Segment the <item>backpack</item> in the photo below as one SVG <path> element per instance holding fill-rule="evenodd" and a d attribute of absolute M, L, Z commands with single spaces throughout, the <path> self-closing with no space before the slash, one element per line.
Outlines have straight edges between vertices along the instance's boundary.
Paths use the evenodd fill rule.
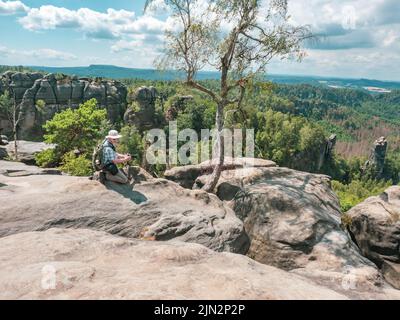
<path fill-rule="evenodd" d="M 95 148 L 94 149 L 92 157 L 92 164 L 93 168 L 95 171 L 99 171 L 103 170 L 104 166 L 103 162 L 102 164 L 103 158 L 103 150 L 104 144 L 106 140 L 104 140 Z"/>

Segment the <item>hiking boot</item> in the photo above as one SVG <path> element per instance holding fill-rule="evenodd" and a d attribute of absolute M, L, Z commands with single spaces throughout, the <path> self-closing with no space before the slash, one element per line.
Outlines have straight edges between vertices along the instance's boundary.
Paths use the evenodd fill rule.
<path fill-rule="evenodd" d="M 101 171 L 99 174 L 99 182 L 103 184 L 105 184 L 106 179 L 106 175 L 105 172 Z"/>

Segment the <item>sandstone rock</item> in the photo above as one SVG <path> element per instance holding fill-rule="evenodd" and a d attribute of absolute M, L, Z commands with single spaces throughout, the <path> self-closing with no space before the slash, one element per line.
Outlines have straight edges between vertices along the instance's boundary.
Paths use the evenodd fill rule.
<path fill-rule="evenodd" d="M 79 81 L 75 79 L 71 79 L 71 84 L 72 88 L 71 93 L 71 102 L 74 104 L 78 104 L 82 101 L 84 93 L 85 84 L 83 81 Z"/>
<path fill-rule="evenodd" d="M 382 272 L 386 281 L 390 284 L 395 288 L 400 289 L 400 264 L 387 261 L 384 261 L 384 262 L 382 266 Z"/>
<path fill-rule="evenodd" d="M 57 101 L 67 101 L 71 100 L 72 92 L 72 82 L 69 81 L 68 83 L 59 83 L 56 87 L 56 92 L 55 92 L 57 99 Z"/>
<path fill-rule="evenodd" d="M 340 226 L 340 211 L 337 198 L 330 187 L 330 179 L 326 176 L 301 172 L 285 168 L 270 167 L 272 168 L 248 168 L 223 171 L 220 182 L 217 186 L 217 194 L 228 200 L 232 198 L 230 204 L 238 217 L 244 221 L 246 231 L 251 240 L 251 244 L 247 255 L 257 261 L 283 269 L 301 273 L 323 283 L 335 280 L 339 291 L 348 274 L 355 277 L 358 290 L 371 290 L 381 283 L 381 277 L 374 264 L 361 255 L 358 249 L 349 236 Z M 205 182 L 207 177 L 201 177 L 197 180 Z"/>
<path fill-rule="evenodd" d="M 52 229 L 47 231 L 23 233 L 0 239 L 0 299 L 266 299 L 270 300 L 287 299 L 347 299 L 347 297 L 325 287 L 317 285 L 302 277 L 268 266 L 257 263 L 244 256 L 227 253 L 216 253 L 200 245 L 175 242 L 162 243 L 149 241 L 132 240 L 107 234 L 102 231 Z"/>
<path fill-rule="evenodd" d="M 43 142 L 36 142 L 20 140 L 17 140 L 18 150 L 18 160 L 24 163 L 29 164 L 35 164 L 35 155 L 40 152 L 44 150 L 50 149 L 56 146 L 52 144 L 47 144 Z M 11 141 L 6 148 L 8 153 L 11 157 L 15 157 L 14 146 L 14 141 Z"/>
<path fill-rule="evenodd" d="M 90 82 L 92 83 L 89 82 L 85 88 L 84 91 L 84 100 L 89 100 L 93 98 L 95 98 L 100 104 L 104 104 L 106 99 L 106 94 L 104 85 L 102 83 Z"/>
<path fill-rule="evenodd" d="M 133 102 L 133 106 L 127 109 L 124 115 L 124 122 L 135 126 L 139 130 L 145 130 L 154 127 L 155 123 L 155 103 L 157 96 L 157 90 L 153 87 L 140 87 L 128 98 Z"/>
<path fill-rule="evenodd" d="M 212 172 L 217 160 L 213 159 L 201 163 L 197 165 L 191 165 L 175 167 L 164 172 L 164 177 L 172 181 L 176 182 L 180 185 L 185 188 L 200 188 L 204 185 L 200 179 L 194 187 L 194 185 L 197 178 L 203 175 L 208 174 Z M 239 168 L 250 167 L 274 167 L 277 165 L 273 162 L 268 160 L 253 158 L 239 158 L 225 157 L 224 161 L 223 170 Z"/>
<path fill-rule="evenodd" d="M 61 171 L 57 169 L 49 168 L 40 168 L 36 166 L 27 165 L 23 163 L 19 162 L 8 161 L 4 161 L 0 160 L 0 178 L 2 174 L 9 177 L 14 176 L 19 176 L 42 175 L 61 175 Z"/>
<path fill-rule="evenodd" d="M 91 98 L 96 98 L 100 106 L 107 109 L 108 119 L 112 122 L 121 121 L 126 109 L 126 102 L 127 90 L 125 86 L 117 81 L 113 81 L 97 79 L 94 81 L 88 78 L 80 79 L 73 77 L 64 76 L 57 79 L 54 74 L 49 74 L 45 76 L 34 73 L 7 72 L 0 77 L 0 95 L 9 85 L 16 93 L 18 103 L 22 103 L 22 111 L 24 116 L 20 126 L 20 135 L 22 139 L 40 134 L 42 125 L 56 113 L 69 107 L 76 108 L 82 103 Z M 46 103 L 44 112 L 38 112 L 35 107 L 37 100 L 42 100 Z M 10 129 L 8 125 L 5 129 Z"/>
<path fill-rule="evenodd" d="M 0 160 L 5 159 L 8 157 L 7 149 L 5 147 L 1 146 L 0 147 Z"/>
<path fill-rule="evenodd" d="M 369 198 L 360 204 L 351 209 L 347 214 L 351 221 L 348 227 L 353 238 L 364 255 L 381 267 L 386 263 L 386 268 L 383 269 L 384 277 L 386 269 L 390 274 L 389 278 L 394 278 L 394 273 L 399 271 L 399 267 L 394 267 L 394 264 L 400 264 L 400 186 L 394 186 L 387 189 L 384 193 L 379 196 Z M 398 281 L 395 287 L 400 288 Z M 400 274 L 396 276 L 400 277 Z"/>
<path fill-rule="evenodd" d="M 388 144 L 388 143 L 385 137 L 381 137 L 375 141 L 369 158 L 365 164 L 364 166 L 365 168 L 372 167 L 375 169 L 376 173 L 376 177 L 377 179 L 381 179 L 383 178 L 384 168 L 385 161 Z"/>
<path fill-rule="evenodd" d="M 25 91 L 33 85 L 36 80 L 42 78 L 42 75 L 38 73 L 28 73 L 8 71 L 0 75 L 0 79 L 1 85 L 2 90 L 6 90 L 7 87 L 11 87 L 16 94 L 16 98 L 18 102 L 22 99 Z"/>
<path fill-rule="evenodd" d="M 235 215 L 233 211 L 225 205 L 214 195 L 201 191 L 186 190 L 174 183 L 163 179 L 156 179 L 136 185 L 133 191 L 128 185 L 119 185 L 108 181 L 107 188 L 98 182 L 86 178 L 50 175 L 46 176 L 29 175 L 22 177 L 12 177 L 0 174 L 1 191 L 0 196 L 0 237 L 27 231 L 46 230 L 53 227 L 70 228 L 87 228 L 105 231 L 114 234 L 132 238 L 149 238 L 157 240 L 167 240 L 174 239 L 183 241 L 200 243 L 214 250 L 244 253 L 248 250 L 248 238 L 244 231 L 243 224 Z"/>
<path fill-rule="evenodd" d="M 318 168 L 318 172 L 320 172 L 320 170 L 324 164 L 325 163 L 331 159 L 334 152 L 334 150 L 337 140 L 337 136 L 336 134 L 332 134 L 326 141 L 325 145 L 323 147 L 320 152 L 319 160 L 317 170 Z"/>
<path fill-rule="evenodd" d="M 58 101 L 55 93 L 55 89 L 52 85 L 50 81 L 48 79 L 44 79 L 40 81 L 40 86 L 36 94 L 35 99 L 45 101 L 47 105 L 48 104 L 52 105 L 53 104 L 58 104 Z"/>
<path fill-rule="evenodd" d="M 0 145 L 7 145 L 9 144 L 8 137 L 4 135 L 0 135 Z M 2 130 L 3 129 L 0 129 L 0 133 Z"/>

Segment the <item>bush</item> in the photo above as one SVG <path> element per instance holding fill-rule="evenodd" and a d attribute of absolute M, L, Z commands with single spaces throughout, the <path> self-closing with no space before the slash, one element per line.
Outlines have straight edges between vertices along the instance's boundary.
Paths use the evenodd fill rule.
<path fill-rule="evenodd" d="M 69 108 L 57 114 L 43 126 L 46 133 L 44 136 L 46 143 L 52 143 L 56 144 L 61 154 L 64 154 L 72 150 L 78 150 L 82 153 L 92 152 L 93 148 L 101 137 L 102 131 L 106 123 L 106 110 L 97 108 L 97 99 L 91 99 L 80 105 L 79 108 L 74 110 Z"/>
<path fill-rule="evenodd" d="M 47 149 L 40 152 L 35 155 L 35 161 L 38 166 L 43 167 L 56 167 L 60 161 L 61 158 L 59 153 L 54 149 L 50 148 L 52 149 Z"/>
<path fill-rule="evenodd" d="M 72 151 L 67 153 L 63 156 L 62 164 L 60 168 L 62 171 L 75 176 L 89 176 L 93 173 L 92 168 L 91 162 L 87 157 L 86 155 L 82 155 L 76 156 L 74 152 Z"/>
<path fill-rule="evenodd" d="M 343 184 L 338 181 L 332 181 L 332 187 L 338 196 L 342 212 L 346 212 L 369 197 L 379 195 L 392 185 L 392 181 L 363 180 L 354 180 L 349 184 Z"/>
<path fill-rule="evenodd" d="M 257 123 L 256 128 L 260 128 L 256 132 L 256 148 L 258 152 L 257 156 L 263 158 L 275 161 L 278 165 L 304 171 L 313 172 L 317 172 L 320 152 L 326 142 L 322 128 L 310 122 L 304 118 L 288 115 L 270 109 L 262 113 L 257 113 Z"/>
<path fill-rule="evenodd" d="M 121 129 L 121 133 L 122 137 L 120 140 L 120 145 L 118 148 L 119 153 L 130 153 L 133 161 L 136 165 L 140 165 L 142 162 L 142 160 L 144 149 L 143 139 L 137 129 L 133 126 L 126 126 Z"/>
<path fill-rule="evenodd" d="M 78 109 L 67 109 L 57 114 L 43 126 L 46 132 L 45 136 L 45 143 L 53 143 L 58 146 L 54 149 L 48 149 L 37 154 L 35 158 L 37 164 L 42 167 L 55 167 L 61 164 L 60 169 L 72 175 L 85 176 L 92 174 L 91 161 L 91 156 L 93 149 L 98 141 L 104 136 L 104 131 L 110 129 L 106 119 L 106 110 L 97 108 L 97 99 L 92 99 L 80 105 Z M 77 157 L 73 150 L 78 150 L 81 155 Z"/>

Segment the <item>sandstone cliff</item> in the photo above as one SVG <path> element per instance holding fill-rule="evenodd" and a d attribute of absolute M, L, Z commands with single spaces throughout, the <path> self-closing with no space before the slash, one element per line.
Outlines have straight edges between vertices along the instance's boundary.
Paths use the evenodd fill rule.
<path fill-rule="evenodd" d="M 108 117 L 111 122 L 121 121 L 126 109 L 127 89 L 122 83 L 112 80 L 104 80 L 100 78 L 93 79 L 64 76 L 57 77 L 53 74 L 43 75 L 39 73 L 31 73 L 13 72 L 9 71 L 0 76 L 0 94 L 6 90 L 12 91 L 15 95 L 17 102 L 22 103 L 23 121 L 20 127 L 20 139 L 33 139 L 41 134 L 41 126 L 56 113 L 68 107 L 76 108 L 79 104 L 95 97 L 100 106 L 107 109 Z M 7 128 L 9 123 L 0 114 L 0 127 Z M 42 100 L 45 104 L 44 110 L 40 110 L 36 107 L 38 100 Z"/>
<path fill-rule="evenodd" d="M 275 167 L 272 162 L 256 161 L 257 168 L 242 168 L 248 160 L 227 162 L 216 195 L 199 190 L 188 190 L 169 180 L 153 178 L 146 174 L 133 187 L 109 183 L 105 185 L 83 178 L 62 175 L 56 170 L 48 170 L 13 162 L 0 161 L 0 298 L 108 298 L 177 299 L 181 298 L 204 299 L 400 299 L 400 291 L 393 289 L 382 277 L 379 269 L 365 257 L 345 230 L 341 229 L 337 199 L 330 189 L 328 177 Z M 195 170 L 190 166 L 191 179 L 184 179 L 184 167 L 178 176 L 186 182 L 193 178 L 193 172 L 206 174 L 195 177 L 195 187 L 207 179 L 207 171 Z M 46 278 L 49 271 L 55 275 L 53 284 L 49 288 Z M 201 164 L 204 169 L 211 164 Z"/>

